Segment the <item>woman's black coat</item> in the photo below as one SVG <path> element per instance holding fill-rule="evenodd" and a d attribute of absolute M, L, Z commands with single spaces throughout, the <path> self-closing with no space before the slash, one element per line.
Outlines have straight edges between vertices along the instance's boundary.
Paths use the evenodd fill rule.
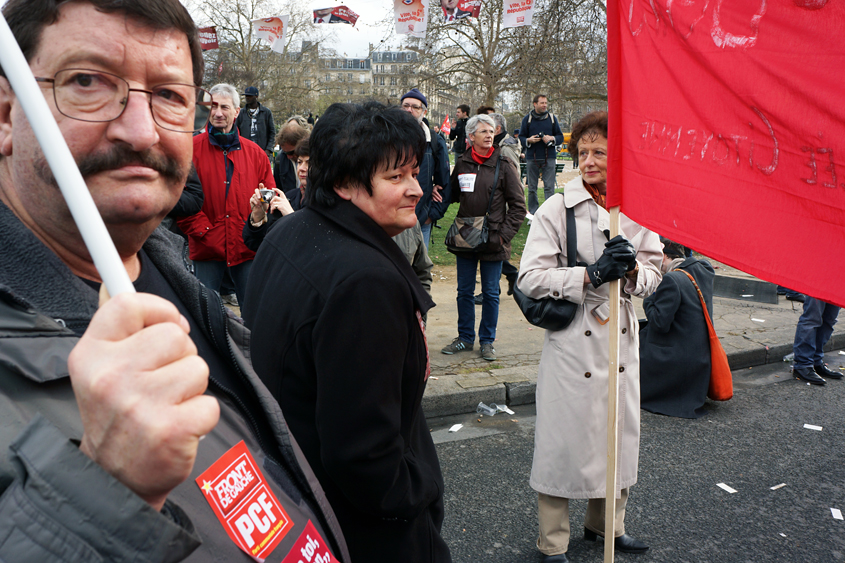
<path fill-rule="evenodd" d="M 649 322 L 640 332 L 641 408 L 651 412 L 685 418 L 698 418 L 704 414 L 704 405 L 709 384 L 711 369 L 709 335 L 698 294 L 693 284 L 684 272 L 668 272 L 652 295 L 645 299 L 643 305 Z M 677 267 L 692 274 L 702 292 L 712 320 L 712 303 L 714 268 L 705 260 L 688 258 Z"/>
<path fill-rule="evenodd" d="M 247 291 L 251 296 L 243 315 L 252 332 L 252 359 L 256 371 L 279 402 L 288 425 L 320 481 L 344 531 L 353 561 L 394 563 L 399 561 L 450 562 L 450 553 L 440 535 L 443 513 L 443 481 L 435 449 L 420 405 L 426 384 L 427 348 L 418 314 L 434 306 L 399 248 L 384 230 L 353 204 L 343 201 L 331 209 L 315 204 L 284 218 L 269 232 L 254 261 Z"/>

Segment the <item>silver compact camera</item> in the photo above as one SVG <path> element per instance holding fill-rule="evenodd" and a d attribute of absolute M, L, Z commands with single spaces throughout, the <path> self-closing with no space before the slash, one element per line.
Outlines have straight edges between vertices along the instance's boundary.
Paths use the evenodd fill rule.
<path fill-rule="evenodd" d="M 276 195 L 274 191 L 270 189 L 260 189 L 261 202 L 265 203 L 269 203 Z"/>

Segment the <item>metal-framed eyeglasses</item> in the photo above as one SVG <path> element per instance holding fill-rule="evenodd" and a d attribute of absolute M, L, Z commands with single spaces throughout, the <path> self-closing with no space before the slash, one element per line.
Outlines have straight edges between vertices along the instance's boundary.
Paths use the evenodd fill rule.
<path fill-rule="evenodd" d="M 110 122 L 120 117 L 127 107 L 129 92 L 149 93 L 151 114 L 155 123 L 164 129 L 177 132 L 191 133 L 203 130 L 208 122 L 212 106 L 212 96 L 208 91 L 190 84 L 171 83 L 158 85 L 149 90 L 130 87 L 129 83 L 121 77 L 110 73 L 95 70 L 74 68 L 60 70 L 51 78 L 35 77 L 36 81 L 51 84 L 57 110 L 66 117 L 84 122 Z"/>
<path fill-rule="evenodd" d="M 416 105 L 406 102 L 405 102 L 400 106 L 404 109 L 407 110 L 411 109 L 415 111 L 420 111 L 424 109 L 424 105 Z"/>

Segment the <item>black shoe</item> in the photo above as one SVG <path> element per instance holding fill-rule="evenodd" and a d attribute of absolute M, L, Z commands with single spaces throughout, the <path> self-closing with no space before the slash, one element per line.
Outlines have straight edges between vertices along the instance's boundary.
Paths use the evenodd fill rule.
<path fill-rule="evenodd" d="M 820 365 L 815 365 L 813 369 L 814 369 L 815 373 L 820 376 L 832 379 L 836 379 L 838 380 L 843 379 L 843 374 L 837 371 L 832 370 L 824 364 Z"/>
<path fill-rule="evenodd" d="M 786 296 L 786 299 L 792 301 L 801 302 L 799 303 L 804 303 L 805 299 L 805 295 L 799 293 L 797 294 L 790 294 Z"/>
<path fill-rule="evenodd" d="M 650 547 L 627 534 L 615 538 L 615 549 L 621 552 L 638 554 L 643 553 L 649 549 Z M 586 528 L 584 530 L 584 538 L 588 541 L 597 541 L 598 537 L 598 534 Z"/>
<path fill-rule="evenodd" d="M 477 305 L 482 305 L 483 301 L 483 294 L 479 294 L 474 297 L 474 304 Z"/>
<path fill-rule="evenodd" d="M 541 563 L 569 563 L 569 561 L 565 554 L 560 554 L 558 555 L 544 556 Z"/>
<path fill-rule="evenodd" d="M 811 368 L 793 368 L 793 374 L 796 379 L 807 382 L 813 385 L 825 385 L 826 383 L 825 379 L 816 374 Z"/>
<path fill-rule="evenodd" d="M 517 273 L 512 273 L 505 276 L 508 282 L 508 286 L 507 295 L 513 295 L 514 289 L 515 284 L 516 286 L 517 277 Z"/>

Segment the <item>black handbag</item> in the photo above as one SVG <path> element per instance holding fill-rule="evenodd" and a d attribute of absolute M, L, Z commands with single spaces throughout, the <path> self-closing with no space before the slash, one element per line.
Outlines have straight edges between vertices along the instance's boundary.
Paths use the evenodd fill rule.
<path fill-rule="evenodd" d="M 535 326 L 553 331 L 558 331 L 564 329 L 572 322 L 578 309 L 579 305 L 570 301 L 548 297 L 540 299 L 535 299 L 527 296 L 519 290 L 515 283 L 513 290 L 514 299 L 528 322 Z M 566 208 L 567 224 L 567 267 L 576 267 L 577 240 L 576 235 L 576 228 L 573 208 Z"/>
<path fill-rule="evenodd" d="M 445 245 L 448 250 L 457 253 L 467 253 L 483 251 L 488 242 L 489 237 L 488 224 L 488 218 L 498 181 L 501 157 L 497 161 L 495 170 L 493 186 L 485 215 L 476 217 L 461 217 L 455 219 L 446 234 Z"/>

